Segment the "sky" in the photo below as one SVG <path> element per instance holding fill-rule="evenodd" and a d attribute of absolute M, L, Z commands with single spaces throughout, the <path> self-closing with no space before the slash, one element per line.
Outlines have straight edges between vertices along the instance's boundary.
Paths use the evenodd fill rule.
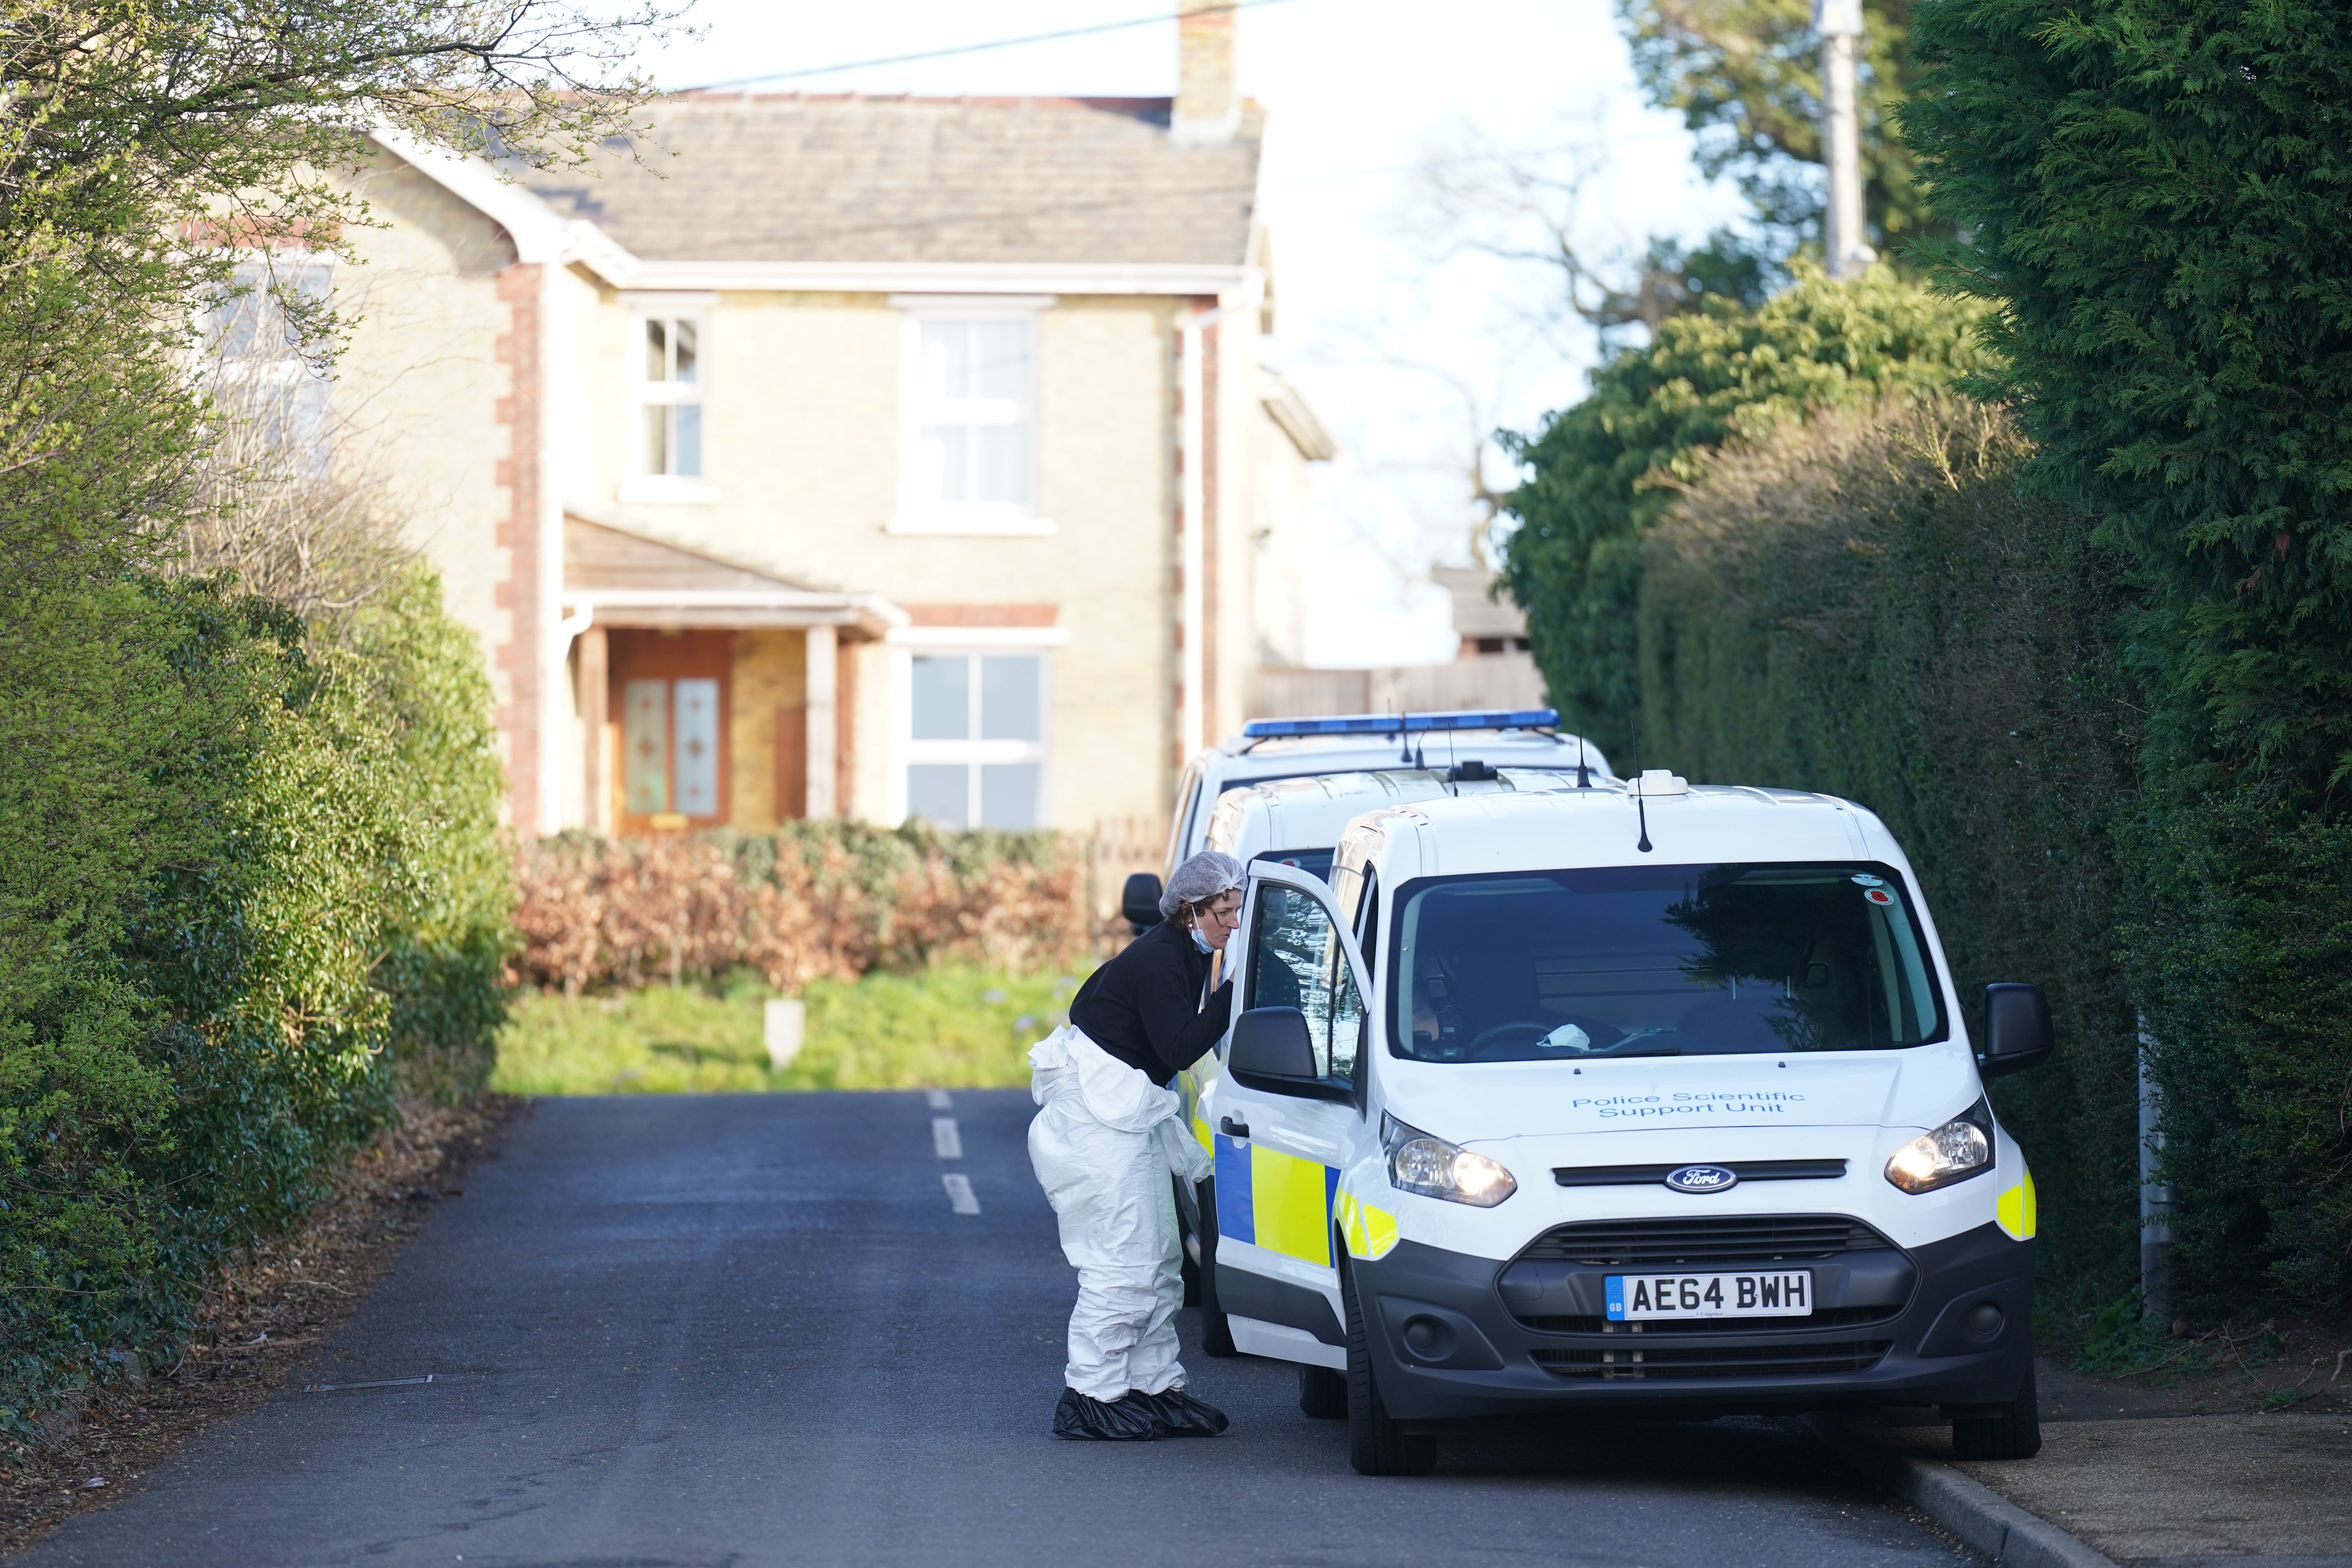
<path fill-rule="evenodd" d="M 1507 487 L 1513 470 L 1484 436 L 1496 426 L 1525 430 L 1582 395 L 1598 343 L 1560 310 L 1558 271 L 1542 261 L 1496 257 L 1491 247 L 1540 251 L 1548 240 L 1538 226 L 1480 198 L 1512 167 L 1580 181 L 1569 228 L 1588 253 L 1633 255 L 1653 234 L 1693 241 L 1739 214 L 1737 195 L 1697 176 L 1679 119 L 1643 103 L 1608 0 L 1257 0 L 1238 17 L 1240 87 L 1268 110 L 1262 213 L 1272 232 L 1278 321 L 1261 357 L 1294 382 L 1339 443 L 1340 458 L 1318 468 L 1307 556 L 1319 563 L 1316 584 L 1300 587 L 1308 662 L 1339 667 L 1433 662 L 1454 657 L 1448 609 L 1425 569 L 1470 561 L 1475 518 L 1470 464 L 1483 461 L 1490 489 Z M 700 36 L 668 39 L 640 57 L 661 89 L 676 89 L 1175 13 L 1179 0 L 873 0 L 818 6 L 797 0 L 699 0 L 685 19 Z M 1158 20 L 1117 31 L 929 59 L 798 75 L 755 90 L 1164 96 L 1175 90 L 1176 23 Z M 1471 216 L 1432 205 L 1432 179 L 1470 194 Z"/>

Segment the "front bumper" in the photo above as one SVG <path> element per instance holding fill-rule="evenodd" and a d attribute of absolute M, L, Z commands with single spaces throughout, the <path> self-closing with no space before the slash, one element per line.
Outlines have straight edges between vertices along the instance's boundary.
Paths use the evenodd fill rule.
<path fill-rule="evenodd" d="M 1721 1331 L 1677 1323 L 1670 1332 L 1601 1323 L 1601 1278 L 1614 1269 L 1560 1263 L 1503 1262 L 1403 1241 L 1381 1260 L 1349 1259 L 1349 1269 L 1382 1396 L 1392 1416 L 1416 1422 L 1561 1408 L 1767 1413 L 1899 1405 L 1981 1408 L 2015 1398 L 2030 1369 L 2032 1246 L 1990 1224 L 1917 1248 L 1855 1251 L 1813 1261 L 1754 1267 L 1808 1267 L 1815 1272 L 1816 1316 L 1735 1325 Z M 1743 1265 L 1707 1263 L 1708 1273 Z"/>

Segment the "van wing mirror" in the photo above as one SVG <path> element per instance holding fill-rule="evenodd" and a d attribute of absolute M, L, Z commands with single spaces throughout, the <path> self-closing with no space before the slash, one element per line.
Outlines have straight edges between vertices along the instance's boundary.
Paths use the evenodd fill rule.
<path fill-rule="evenodd" d="M 1125 879 L 1122 895 L 1122 914 L 1130 924 L 1135 934 L 1141 935 L 1162 919 L 1159 905 L 1162 892 L 1162 882 L 1155 873 L 1133 873 Z"/>
<path fill-rule="evenodd" d="M 1241 1084 L 1269 1092 L 1310 1098 L 1349 1100 L 1354 1097 L 1350 1084 L 1318 1076 L 1307 1019 L 1298 1007 L 1267 1006 L 1243 1011 L 1233 1026 L 1225 1069 Z"/>
<path fill-rule="evenodd" d="M 1988 1079 L 2036 1067 L 2050 1057 L 2054 1047 L 2054 1033 L 2048 1001 L 2041 985 L 1997 982 L 1986 987 L 1986 1028 L 1984 1047 L 1978 1059 L 1980 1076 Z"/>

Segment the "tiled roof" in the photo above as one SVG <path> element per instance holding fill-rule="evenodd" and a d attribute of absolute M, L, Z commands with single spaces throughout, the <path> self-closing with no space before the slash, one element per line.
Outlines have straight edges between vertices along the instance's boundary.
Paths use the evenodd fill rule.
<path fill-rule="evenodd" d="M 1171 144 L 1168 100 L 950 99 L 688 94 L 659 100 L 646 110 L 653 131 L 637 147 L 608 144 L 596 158 L 601 179 L 573 172 L 519 172 L 525 184 L 565 215 L 589 218 L 645 260 L 756 262 L 1245 264 L 1264 115 L 1252 106 L 1233 142 L 1200 148 Z"/>

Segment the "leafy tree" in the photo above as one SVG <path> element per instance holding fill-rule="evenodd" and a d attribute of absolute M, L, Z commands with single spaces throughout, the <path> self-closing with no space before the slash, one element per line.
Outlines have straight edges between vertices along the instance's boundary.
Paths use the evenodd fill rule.
<path fill-rule="evenodd" d="M 1753 310 L 1710 300 L 1700 311 L 1663 320 L 1649 347 L 1622 353 L 1595 373 L 1588 398 L 1549 417 L 1537 434 L 1506 436 L 1507 447 L 1530 471 L 1506 508 L 1518 524 L 1504 542 L 1504 568 L 1512 596 L 1528 613 L 1530 641 L 1554 700 L 1570 721 L 1611 752 L 1632 755 L 1641 702 L 1634 614 L 1642 572 L 1642 538 L 1679 490 L 1700 479 L 1716 449 L 1730 441 L 1757 438 L 1822 408 L 1874 404 L 1883 394 L 1937 390 L 1975 360 L 1967 331 L 1979 309 L 1935 297 L 1880 268 L 1857 282 L 1840 284 L 1801 264 L 1796 285 Z"/>
<path fill-rule="evenodd" d="M 1618 0 L 1638 76 L 1654 104 L 1681 111 L 1700 140 L 1699 166 L 1711 177 L 1730 174 L 1751 202 L 1762 225 L 1783 237 L 1767 246 L 1781 256 L 1794 249 L 1797 237 L 1817 233 L 1822 214 L 1820 41 L 1812 30 L 1811 0 Z M 1884 242 L 1941 231 L 1925 206 L 1907 148 L 1894 133 L 1889 115 L 1916 87 L 1909 0 L 1864 0 L 1866 36 L 1858 58 L 1858 102 L 1866 221 Z"/>
<path fill-rule="evenodd" d="M 2105 0 L 2060 13 L 2030 0 L 1944 0 L 1917 13 L 1915 44 L 1932 74 L 1900 118 L 1937 205 L 1970 235 L 1922 248 L 1944 284 L 1998 307 L 1984 328 L 2000 371 L 1989 385 L 2016 402 L 2042 452 L 2029 477 L 2098 520 L 2099 537 L 2133 563 L 2126 647 L 2150 697 L 2142 811 L 2124 837 L 2139 884 L 2127 955 L 2158 1049 L 2193 1299 L 2241 1302 L 2254 1278 L 2306 1300 L 2352 1285 L 2352 11 L 2312 0 Z"/>

